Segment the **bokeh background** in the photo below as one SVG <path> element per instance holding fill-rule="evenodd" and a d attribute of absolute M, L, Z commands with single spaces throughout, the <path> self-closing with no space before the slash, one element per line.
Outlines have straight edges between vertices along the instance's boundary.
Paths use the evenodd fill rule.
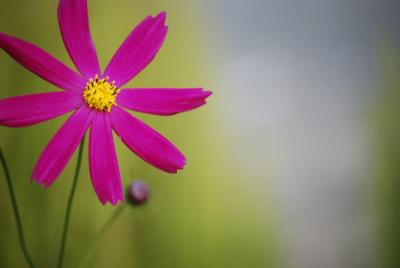
<path fill-rule="evenodd" d="M 396 0 L 191 0 L 187 1 L 89 0 L 91 30 L 103 69 L 130 30 L 146 15 L 167 11 L 170 30 L 166 42 L 153 63 L 128 85 L 135 87 L 189 87 L 202 86 L 214 92 L 207 105 L 197 110 L 171 117 L 137 115 L 176 144 L 189 158 L 187 167 L 176 175 L 165 174 L 144 163 L 115 138 L 124 186 L 136 178 L 144 179 L 151 187 L 151 199 L 144 207 L 127 207 L 94 248 L 89 242 L 116 208 L 109 205 L 103 207 L 93 192 L 88 172 L 87 147 L 74 204 L 65 267 L 75 267 L 88 247 L 94 252 L 86 267 L 255 268 L 313 268 L 400 267 L 400 75 L 400 3 Z M 55 184 L 48 191 L 30 181 L 31 172 L 42 149 L 65 119 L 67 115 L 58 119 L 22 129 L 0 128 L 0 143 L 9 163 L 30 250 L 38 267 L 55 267 L 64 213 L 76 159 L 75 155 Z M 57 1 L 0 0 L 0 30 L 35 43 L 72 67 L 59 33 L 56 16 Z M 0 176 L 0 267 L 28 267 L 19 248 L 15 223 L 3 172 Z M 0 98 L 57 89 L 26 71 L 1 51 L 0 56 Z"/>

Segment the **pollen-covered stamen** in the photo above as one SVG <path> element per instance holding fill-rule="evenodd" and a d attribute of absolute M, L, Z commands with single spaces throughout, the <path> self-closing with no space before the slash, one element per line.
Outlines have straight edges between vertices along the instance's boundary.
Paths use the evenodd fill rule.
<path fill-rule="evenodd" d="M 105 111 L 110 112 L 113 105 L 116 105 L 116 97 L 120 90 L 115 86 L 115 81 L 108 83 L 109 77 L 104 77 L 106 78 L 99 79 L 97 74 L 94 79 L 90 79 L 85 88 L 83 93 L 83 97 L 89 107 L 98 111 Z"/>

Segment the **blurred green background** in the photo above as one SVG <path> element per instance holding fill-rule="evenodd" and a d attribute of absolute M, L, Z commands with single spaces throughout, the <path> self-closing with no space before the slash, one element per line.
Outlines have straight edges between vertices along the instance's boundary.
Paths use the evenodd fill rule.
<path fill-rule="evenodd" d="M 196 110 L 170 117 L 163 117 L 135 114 L 160 132 L 180 148 L 188 158 L 187 167 L 176 175 L 165 174 L 146 164 L 115 138 L 116 146 L 124 186 L 136 179 L 146 180 L 151 189 L 151 198 L 144 207 L 127 207 L 94 248 L 87 267 L 256 268 L 396 268 L 400 267 L 400 198 L 400 27 L 400 3 L 396 0 L 191 0 L 187 1 L 89 0 L 91 31 L 103 69 L 131 29 L 147 15 L 167 11 L 169 31 L 166 41 L 154 61 L 130 83 L 131 87 L 202 87 L 214 91 L 207 105 Z M 76 161 L 75 155 L 54 185 L 47 190 L 30 181 L 32 169 L 43 148 L 69 115 L 27 128 L 0 128 L 0 144 L 8 161 L 20 208 L 29 248 L 38 267 L 55 267 L 58 253 L 65 208 Z M 56 15 L 57 1 L 0 0 L 0 31 L 31 41 L 72 67 L 59 33 Z M 86 149 L 73 209 L 64 267 L 75 267 L 96 233 L 117 208 L 110 205 L 102 206 L 91 188 Z M 27 267 L 19 246 L 14 218 L 3 172 L 0 172 L 0 267 Z M 0 98 L 57 90 L 17 64 L 6 53 L 0 52 Z"/>
<path fill-rule="evenodd" d="M 216 91 L 206 106 L 192 112 L 170 117 L 137 115 L 162 133 L 181 149 L 189 159 L 186 169 L 176 175 L 166 174 L 147 165 L 127 149 L 119 139 L 115 138 L 122 178 L 125 186 L 137 177 L 144 180 L 151 186 L 151 200 L 145 207 L 126 209 L 118 220 L 98 244 L 88 267 L 222 267 L 269 266 L 275 264 L 276 246 L 272 235 L 273 225 L 270 221 L 269 213 L 259 212 L 260 207 L 245 185 L 240 184 L 234 179 L 241 175 L 239 169 L 233 169 L 229 154 L 229 140 L 218 115 L 218 91 L 212 79 L 214 46 L 213 33 L 204 33 L 201 19 L 195 12 L 195 3 L 178 1 L 88 1 L 92 33 L 103 69 L 131 29 L 147 15 L 167 10 L 170 30 L 165 44 L 152 64 L 128 85 L 134 87 L 191 87 L 202 86 Z M 54 185 L 48 191 L 30 181 L 31 172 L 41 151 L 68 115 L 28 128 L 13 129 L 1 128 L 1 145 L 8 160 L 20 208 L 29 248 L 38 267 L 53 267 L 56 263 L 59 247 L 63 217 L 76 160 L 76 154 Z M 20 0 L 0 0 L 0 19 L 1 31 L 14 35 L 37 44 L 68 65 L 73 66 L 65 50 L 59 33 L 56 16 L 57 1 L 51 0 L 32 2 Z M 89 178 L 86 147 L 84 160 L 72 214 L 71 229 L 66 251 L 65 267 L 75 267 L 96 232 L 116 208 L 109 205 L 103 207 L 96 197 Z M 25 267 L 26 263 L 19 248 L 14 218 L 3 172 L 0 176 L 0 267 Z M 4 53 L 0 53 L 0 98 L 37 92 L 57 90 L 17 64 Z"/>

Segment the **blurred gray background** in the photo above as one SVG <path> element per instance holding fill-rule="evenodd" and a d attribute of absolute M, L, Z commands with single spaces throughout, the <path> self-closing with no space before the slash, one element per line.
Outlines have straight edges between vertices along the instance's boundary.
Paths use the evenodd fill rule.
<path fill-rule="evenodd" d="M 371 117 L 377 97 L 383 92 L 379 56 L 379 47 L 382 39 L 389 38 L 397 42 L 400 32 L 400 1 L 360 0 L 218 0 L 207 2 L 202 12 L 211 12 L 217 18 L 215 43 L 222 44 L 217 56 L 218 72 L 215 78 L 222 90 L 215 95 L 226 103 L 221 121 L 229 132 L 233 132 L 237 165 L 245 165 L 249 176 L 243 177 L 243 182 L 265 190 L 265 196 L 270 200 L 271 189 L 277 203 L 283 236 L 283 245 L 288 267 L 299 268 L 380 267 L 376 260 L 378 252 L 377 229 L 371 194 L 375 158 L 371 130 Z M 269 175 L 266 169 L 273 170 Z"/>

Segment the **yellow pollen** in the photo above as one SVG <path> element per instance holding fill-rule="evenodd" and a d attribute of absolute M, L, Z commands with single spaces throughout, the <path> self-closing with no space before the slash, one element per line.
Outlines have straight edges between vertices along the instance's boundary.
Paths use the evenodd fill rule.
<path fill-rule="evenodd" d="M 109 77 L 103 78 L 99 80 L 98 75 L 96 75 L 94 79 L 90 79 L 86 85 L 83 93 L 83 97 L 89 107 L 98 111 L 105 111 L 110 112 L 113 105 L 116 105 L 116 97 L 120 90 L 114 85 L 115 81 L 108 83 Z"/>

